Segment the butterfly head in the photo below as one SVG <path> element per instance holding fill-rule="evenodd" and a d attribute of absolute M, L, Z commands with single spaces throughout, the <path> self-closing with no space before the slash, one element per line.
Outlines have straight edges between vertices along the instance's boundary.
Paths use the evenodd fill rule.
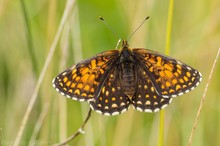
<path fill-rule="evenodd" d="M 129 46 L 127 40 L 124 39 L 122 42 L 122 48 L 127 47 Z"/>

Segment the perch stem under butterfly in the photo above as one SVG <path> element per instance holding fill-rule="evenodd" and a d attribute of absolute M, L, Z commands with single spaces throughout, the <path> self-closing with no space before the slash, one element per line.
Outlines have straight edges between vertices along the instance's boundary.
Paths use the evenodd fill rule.
<path fill-rule="evenodd" d="M 78 129 L 78 131 L 69 137 L 64 141 L 60 143 L 52 145 L 55 146 L 61 146 L 65 145 L 74 139 L 80 134 L 85 134 L 85 131 L 83 131 L 85 125 L 88 121 L 91 116 L 91 113 L 92 109 L 90 108 L 87 116 L 81 127 Z"/>

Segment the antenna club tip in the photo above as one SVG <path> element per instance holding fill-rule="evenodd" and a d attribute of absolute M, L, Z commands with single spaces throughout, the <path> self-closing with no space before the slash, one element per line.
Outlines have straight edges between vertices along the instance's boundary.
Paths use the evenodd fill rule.
<path fill-rule="evenodd" d="M 103 21 L 105 20 L 100 16 L 99 15 L 99 19 Z"/>
<path fill-rule="evenodd" d="M 146 20 L 150 18 L 148 15 L 145 19 Z"/>

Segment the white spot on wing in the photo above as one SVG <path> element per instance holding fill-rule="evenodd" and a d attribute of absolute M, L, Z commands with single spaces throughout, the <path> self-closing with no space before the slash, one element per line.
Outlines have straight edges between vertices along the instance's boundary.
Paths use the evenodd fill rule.
<path fill-rule="evenodd" d="M 65 94 L 64 93 L 60 91 L 61 95 L 65 96 Z"/>
<path fill-rule="evenodd" d="M 154 111 L 155 112 L 157 112 L 161 109 L 158 108 L 157 107 Z"/>
<path fill-rule="evenodd" d="M 162 95 L 163 98 L 168 98 L 170 97 L 166 95 Z"/>
<path fill-rule="evenodd" d="M 110 116 L 110 113 L 102 113 L 106 116 Z"/>
<path fill-rule="evenodd" d="M 169 102 L 169 105 L 172 101 L 172 97 Z"/>
<path fill-rule="evenodd" d="M 191 70 L 191 68 L 187 66 L 186 68 L 189 70 Z"/>
<path fill-rule="evenodd" d="M 160 108 L 163 109 L 169 105 L 167 104 L 165 104 Z"/>
<path fill-rule="evenodd" d="M 143 112 L 143 109 L 139 108 L 141 107 L 136 107 L 136 111 L 137 110 L 141 112 Z"/>
<path fill-rule="evenodd" d="M 191 90 L 185 90 L 185 93 L 187 93 Z M 191 89 L 192 89 L 192 88 L 191 87 Z"/>
<path fill-rule="evenodd" d="M 79 99 L 80 102 L 85 101 L 85 99 Z"/>
<path fill-rule="evenodd" d="M 183 95 L 183 92 L 179 92 L 181 93 L 178 93 L 178 97 L 179 96 Z"/>
<path fill-rule="evenodd" d="M 127 111 L 128 109 L 126 109 L 126 108 L 122 110 L 121 113 L 123 113 Z"/>
<path fill-rule="evenodd" d="M 149 109 L 145 109 L 144 112 L 152 113 L 152 110 Z"/>
<path fill-rule="evenodd" d="M 174 96 L 174 98 L 178 96 L 176 95 L 172 95 L 173 98 Z"/>
<path fill-rule="evenodd" d="M 115 112 L 113 112 L 112 115 L 113 116 L 121 114 L 117 111 Z"/>
<path fill-rule="evenodd" d="M 52 83 L 53 85 L 55 81 L 55 77 L 52 81 Z"/>

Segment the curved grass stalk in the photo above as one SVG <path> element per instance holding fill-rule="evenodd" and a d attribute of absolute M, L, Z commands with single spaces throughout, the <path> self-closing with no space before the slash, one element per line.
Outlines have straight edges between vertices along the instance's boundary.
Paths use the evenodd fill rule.
<path fill-rule="evenodd" d="M 202 110 L 206 95 L 209 85 L 210 81 L 211 81 L 212 75 L 214 71 L 216 64 L 217 61 L 220 53 L 220 48 L 219 48 L 215 59 L 210 73 L 209 76 L 204 92 L 202 98 L 200 102 L 199 108 L 197 113 L 195 121 L 192 129 L 191 132 L 188 143 L 188 146 L 191 146 L 193 137 L 197 126 L 198 125 L 198 121 Z"/>

